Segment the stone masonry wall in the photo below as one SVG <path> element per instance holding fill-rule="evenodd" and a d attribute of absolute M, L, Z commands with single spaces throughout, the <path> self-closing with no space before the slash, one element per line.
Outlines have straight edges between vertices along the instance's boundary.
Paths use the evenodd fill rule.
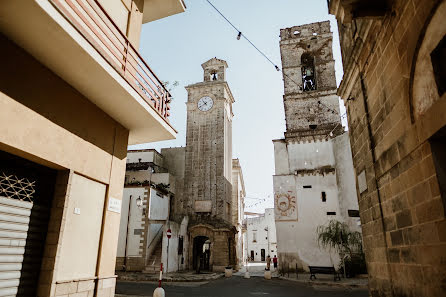
<path fill-rule="evenodd" d="M 307 135 L 327 135 L 339 124 L 339 111 L 338 96 L 336 96 L 336 83 L 334 69 L 334 62 L 332 50 L 332 33 L 330 29 L 330 23 L 326 21 L 282 29 L 280 46 L 284 83 L 284 105 L 286 120 L 286 137 L 299 137 Z M 315 81 L 315 90 L 304 90 L 303 81 L 304 57 L 311 57 L 307 60 L 313 62 Z M 342 132 L 341 128 L 334 132 Z M 310 125 L 315 126 L 310 129 Z"/>
<path fill-rule="evenodd" d="M 418 51 L 427 42 L 437 45 L 445 34 L 444 18 L 446 10 L 446 1 L 410 0 L 393 0 L 382 17 L 370 19 L 364 18 L 346 21 L 344 16 L 348 14 L 348 7 L 343 7 L 343 1 L 330 1 L 330 10 L 338 19 L 344 70 L 344 77 L 338 92 L 347 105 L 349 128 L 354 165 L 358 181 L 358 195 L 366 258 L 369 274 L 370 296 L 444 296 L 446 289 L 446 232 L 445 208 L 438 183 L 443 180 L 436 169 L 430 143 L 433 135 L 446 125 L 446 102 L 444 94 L 437 101 L 429 100 L 423 114 L 414 114 L 412 94 L 419 92 L 414 74 L 420 53 L 430 59 L 430 51 L 426 53 Z M 434 76 L 431 66 L 422 73 L 424 77 Z M 361 9 L 360 1 L 355 1 L 356 9 Z"/>

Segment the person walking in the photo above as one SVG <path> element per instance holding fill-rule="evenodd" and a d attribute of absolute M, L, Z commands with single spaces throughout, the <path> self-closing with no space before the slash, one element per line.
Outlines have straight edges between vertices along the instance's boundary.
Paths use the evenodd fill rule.
<path fill-rule="evenodd" d="M 267 265 L 266 270 L 270 270 L 271 258 L 269 254 L 266 259 L 266 261 Z"/>
<path fill-rule="evenodd" d="M 273 260 L 274 271 L 275 270 L 277 270 L 278 259 L 276 255 L 274 255 Z"/>

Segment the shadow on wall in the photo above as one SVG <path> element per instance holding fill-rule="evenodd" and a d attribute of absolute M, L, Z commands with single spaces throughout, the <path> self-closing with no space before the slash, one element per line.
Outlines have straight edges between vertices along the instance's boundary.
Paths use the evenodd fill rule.
<path fill-rule="evenodd" d="M 0 56 L 13 58 L 4 59 L 0 71 L 0 91 L 51 121 L 90 143 L 122 160 L 127 156 L 126 146 L 122 146 L 121 150 L 115 151 L 118 146 L 114 145 L 116 131 L 127 130 L 119 124 L 62 79 L 41 64 L 31 56 L 0 33 Z"/>

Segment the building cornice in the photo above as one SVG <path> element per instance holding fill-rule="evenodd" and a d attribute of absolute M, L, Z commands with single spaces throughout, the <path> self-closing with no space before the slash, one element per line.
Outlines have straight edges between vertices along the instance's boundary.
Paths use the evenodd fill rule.
<path fill-rule="evenodd" d="M 210 87 L 218 85 L 223 85 L 228 93 L 229 94 L 229 98 L 232 104 L 233 103 L 235 102 L 231 89 L 226 81 L 210 81 L 208 82 L 200 82 L 186 86 L 185 87 L 186 90 L 205 87 Z"/>

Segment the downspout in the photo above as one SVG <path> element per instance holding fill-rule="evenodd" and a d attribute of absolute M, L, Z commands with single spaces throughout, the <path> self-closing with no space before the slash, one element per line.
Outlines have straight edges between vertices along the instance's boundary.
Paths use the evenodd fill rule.
<path fill-rule="evenodd" d="M 128 244 L 128 240 L 130 228 L 131 207 L 131 205 L 132 195 L 130 195 L 129 198 L 128 215 L 127 224 L 127 228 L 125 241 L 124 256 L 124 263 L 123 265 L 124 271 L 127 271 L 127 264 Z"/>

